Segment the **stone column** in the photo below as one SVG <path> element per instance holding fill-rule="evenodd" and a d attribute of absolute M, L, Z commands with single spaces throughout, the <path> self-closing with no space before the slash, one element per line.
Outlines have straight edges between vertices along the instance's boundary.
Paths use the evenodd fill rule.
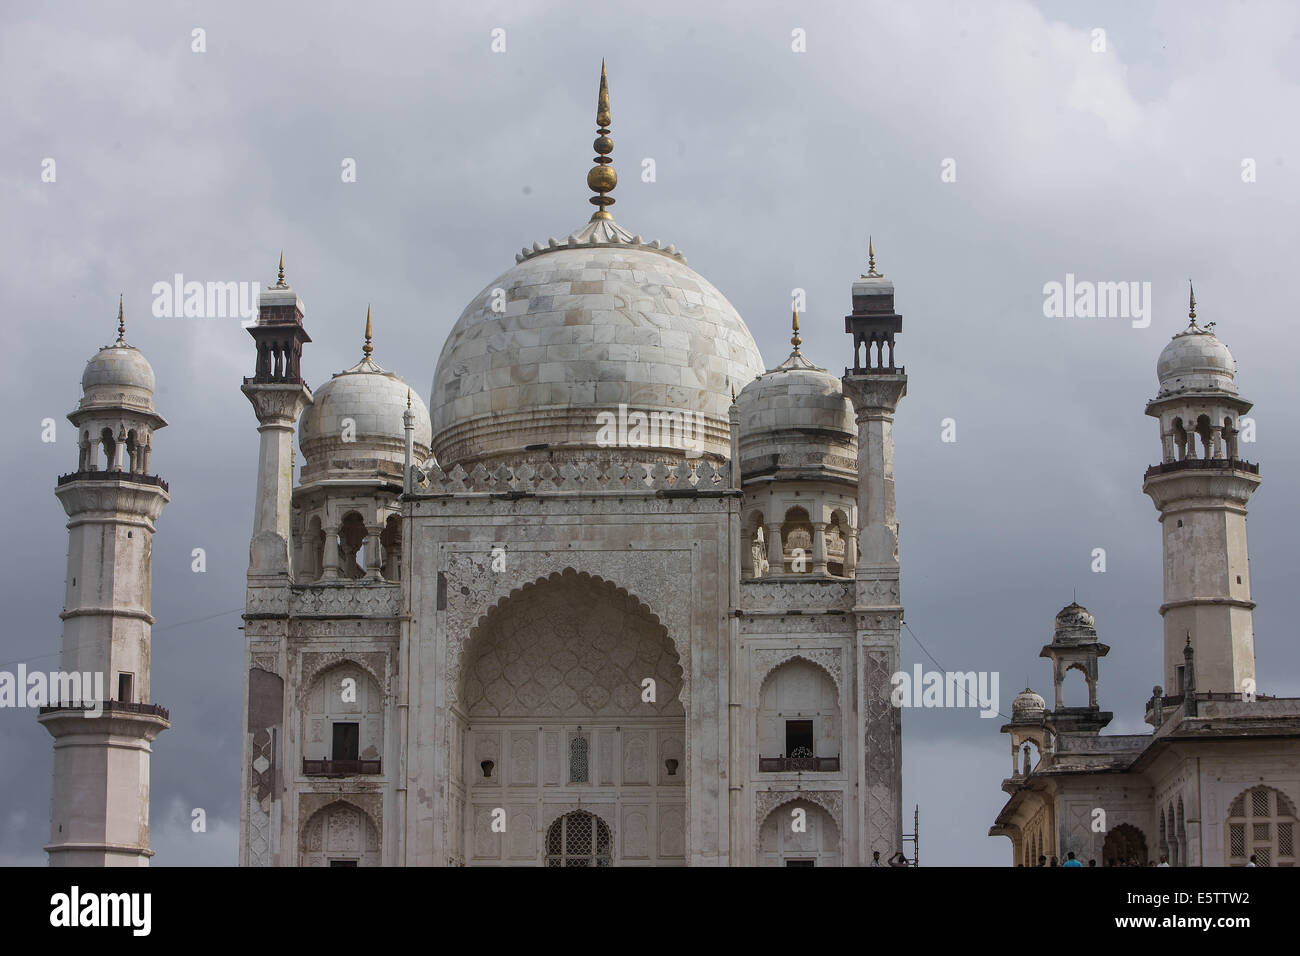
<path fill-rule="evenodd" d="M 1210 457 L 1214 459 L 1223 459 L 1223 455 L 1222 426 L 1211 426 L 1211 453 Z"/>
<path fill-rule="evenodd" d="M 382 549 L 380 541 L 380 536 L 384 530 L 382 526 L 367 527 L 367 535 L 365 544 L 366 550 L 366 577 L 370 580 L 383 580 L 383 564 Z"/>
<path fill-rule="evenodd" d="M 115 443 L 112 463 L 109 470 L 119 472 L 128 470 L 125 465 L 126 451 L 126 437 L 125 430 L 119 426 L 117 438 Z"/>
<path fill-rule="evenodd" d="M 779 525 L 769 525 L 767 529 L 767 536 L 769 568 L 769 573 L 773 575 L 781 575 L 784 571 L 784 559 L 782 537 Z"/>
<path fill-rule="evenodd" d="M 813 565 L 812 570 L 814 574 L 827 574 L 826 542 L 825 538 L 826 522 L 813 522 Z"/>
<path fill-rule="evenodd" d="M 340 528 L 336 525 L 323 528 L 325 539 L 323 550 L 323 563 L 320 581 L 331 581 L 339 579 L 341 570 L 338 539 Z"/>
<path fill-rule="evenodd" d="M 858 533 L 856 528 L 850 528 L 845 533 L 844 576 L 849 577 L 854 577 L 856 572 L 858 552 Z"/>

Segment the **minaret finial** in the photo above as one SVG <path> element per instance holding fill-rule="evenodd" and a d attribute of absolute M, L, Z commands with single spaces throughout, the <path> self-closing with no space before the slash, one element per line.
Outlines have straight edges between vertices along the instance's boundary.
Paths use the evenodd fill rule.
<path fill-rule="evenodd" d="M 124 336 L 125 332 L 123 297 L 120 292 L 119 301 L 119 313 L 118 318 L 119 320 L 117 342 L 119 344 L 125 344 Z"/>
<path fill-rule="evenodd" d="M 599 208 L 591 217 L 592 221 L 613 218 L 606 208 L 616 201 L 605 194 L 612 191 L 617 184 L 617 174 L 611 165 L 613 161 L 609 157 L 613 149 L 613 143 L 609 136 L 611 119 L 609 93 L 604 58 L 602 64 L 598 96 L 597 113 L 598 136 L 593 145 L 597 155 L 593 161 L 597 164 L 587 174 L 587 184 L 597 195 L 590 198 L 589 202 Z"/>
<path fill-rule="evenodd" d="M 792 330 L 793 334 L 790 340 L 794 348 L 794 353 L 799 353 L 802 340 L 799 334 L 799 317 L 797 307 L 793 308 L 792 323 Z"/>
<path fill-rule="evenodd" d="M 874 242 L 873 237 L 869 236 L 869 247 L 868 272 L 861 277 L 866 278 L 873 278 L 882 277 L 881 273 L 877 271 L 874 252 Z"/>
<path fill-rule="evenodd" d="M 279 268 L 277 286 L 279 288 L 287 288 L 287 284 L 285 280 L 284 255 L 282 250 L 280 255 L 279 264 Z"/>
<path fill-rule="evenodd" d="M 407 394 L 407 407 L 409 410 L 412 406 L 412 402 L 410 389 L 408 387 Z"/>
<path fill-rule="evenodd" d="M 363 361 L 369 361 L 373 350 L 371 343 L 372 339 L 372 333 L 371 310 L 368 303 L 365 332 L 365 341 L 363 347 Z"/>
<path fill-rule="evenodd" d="M 1191 280 L 1189 277 L 1189 319 L 1192 324 L 1195 324 L 1196 316 L 1196 303 L 1194 293 L 1194 288 Z"/>

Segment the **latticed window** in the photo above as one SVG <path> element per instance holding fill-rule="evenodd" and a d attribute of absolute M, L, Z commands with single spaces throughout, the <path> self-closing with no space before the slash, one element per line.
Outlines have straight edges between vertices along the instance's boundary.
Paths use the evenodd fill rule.
<path fill-rule="evenodd" d="M 1227 824 L 1227 853 L 1229 865 L 1244 866 L 1253 854 L 1258 866 L 1295 866 L 1295 834 L 1297 820 L 1294 806 L 1284 794 L 1270 787 L 1258 786 L 1239 795 L 1231 804 Z"/>
<path fill-rule="evenodd" d="M 589 780 L 588 767 L 589 742 L 584 735 L 576 735 L 570 739 L 569 748 L 569 783 L 585 783 Z"/>
<path fill-rule="evenodd" d="M 597 817 L 584 811 L 575 811 L 564 815 L 553 823 L 547 833 L 547 848 L 546 867 L 575 867 L 612 866 L 611 833 L 607 825 Z"/>

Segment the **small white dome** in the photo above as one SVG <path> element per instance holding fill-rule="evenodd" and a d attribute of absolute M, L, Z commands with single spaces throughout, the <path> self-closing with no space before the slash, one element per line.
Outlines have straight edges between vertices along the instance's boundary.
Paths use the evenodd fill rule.
<path fill-rule="evenodd" d="M 841 379 L 812 364 L 796 349 L 781 365 L 760 375 L 744 387 L 737 398 L 741 425 L 740 446 L 743 474 L 810 469 L 856 474 L 857 452 L 857 429 L 852 402 L 844 396 Z"/>
<path fill-rule="evenodd" d="M 1046 711 L 1046 703 L 1043 697 L 1034 692 L 1027 687 L 1023 692 L 1017 695 L 1012 702 L 1012 721 L 1036 721 L 1041 719 Z"/>
<path fill-rule="evenodd" d="M 1192 391 L 1217 391 L 1238 394 L 1235 379 L 1235 362 L 1229 349 L 1211 331 L 1201 328 L 1193 321 L 1188 328 L 1173 337 L 1160 354 L 1157 365 L 1161 396 Z"/>
<path fill-rule="evenodd" d="M 84 393 L 100 387 L 108 389 L 117 388 L 138 388 L 152 393 L 155 389 L 155 376 L 150 364 L 139 350 L 120 340 L 113 344 L 100 349 L 88 362 L 82 376 L 82 386 Z"/>
<path fill-rule="evenodd" d="M 1056 614 L 1053 643 L 1084 643 L 1097 641 L 1097 635 L 1094 616 L 1086 608 L 1073 602 Z"/>
<path fill-rule="evenodd" d="M 330 467 L 335 462 L 379 459 L 398 465 L 398 475 L 405 455 L 405 434 L 403 418 L 409 396 L 412 410 L 415 414 L 414 440 L 416 462 L 428 457 L 431 438 L 430 418 L 424 402 L 398 375 L 382 368 L 368 358 L 348 370 L 337 373 L 314 393 L 313 403 L 304 410 L 299 427 L 299 445 L 306 460 L 305 471 Z"/>

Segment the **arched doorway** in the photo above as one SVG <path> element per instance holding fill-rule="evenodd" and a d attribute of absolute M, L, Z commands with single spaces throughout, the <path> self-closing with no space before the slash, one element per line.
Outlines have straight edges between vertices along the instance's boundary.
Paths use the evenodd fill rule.
<path fill-rule="evenodd" d="M 302 831 L 299 863 L 304 866 L 323 867 L 380 866 L 380 848 L 377 828 L 367 813 L 346 801 L 338 800 L 313 814 Z"/>
<path fill-rule="evenodd" d="M 840 832 L 833 819 L 821 806 L 806 800 L 794 800 L 774 808 L 764 821 L 760 831 L 759 864 L 763 866 L 799 867 L 804 866 L 841 866 Z"/>
<path fill-rule="evenodd" d="M 570 865 L 570 837 L 580 845 L 584 817 L 574 817 L 556 830 L 554 823 L 581 809 L 601 822 L 590 824 L 591 865 L 684 865 L 687 791 L 686 720 L 682 701 L 683 673 L 674 644 L 662 623 L 640 600 L 601 578 L 569 570 L 521 587 L 481 619 L 467 642 L 456 703 L 452 711 L 453 807 L 463 800 L 460 824 L 466 862 L 472 865 Z"/>
<path fill-rule="evenodd" d="M 1140 865 L 1145 866 L 1148 861 L 1148 852 L 1145 836 L 1138 828 L 1130 824 L 1121 824 L 1109 831 L 1104 842 L 1102 854 L 1107 865 L 1125 866 L 1134 860 Z"/>
<path fill-rule="evenodd" d="M 610 866 L 612 862 L 612 835 L 605 822 L 593 814 L 583 811 L 573 811 L 562 816 L 549 827 L 547 832 L 545 866 L 550 867 L 593 867 Z"/>

